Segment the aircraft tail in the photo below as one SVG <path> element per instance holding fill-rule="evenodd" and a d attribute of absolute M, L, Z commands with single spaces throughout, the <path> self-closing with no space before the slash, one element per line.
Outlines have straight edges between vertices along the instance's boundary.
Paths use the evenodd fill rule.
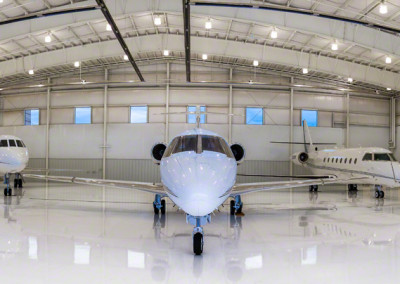
<path fill-rule="evenodd" d="M 307 150 L 307 145 L 308 143 L 310 147 L 308 148 L 312 151 L 314 151 L 314 147 L 311 136 L 308 125 L 306 120 L 303 120 L 303 134 L 304 138 L 305 152 L 309 152 Z M 306 136 L 307 136 L 308 142 L 307 144 L 306 140 Z"/>

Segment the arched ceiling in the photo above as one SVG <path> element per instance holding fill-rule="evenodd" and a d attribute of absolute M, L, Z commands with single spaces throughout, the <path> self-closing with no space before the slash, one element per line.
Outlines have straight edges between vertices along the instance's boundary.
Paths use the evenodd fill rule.
<path fill-rule="evenodd" d="M 311 71 L 306 75 L 314 79 L 329 80 L 347 86 L 347 77 L 353 77 L 355 85 L 369 89 L 377 88 L 383 92 L 388 88 L 400 90 L 400 39 L 397 35 L 346 22 L 295 14 L 261 10 L 232 8 L 199 7 L 193 6 L 191 14 L 192 61 L 199 60 L 204 52 L 208 54 L 207 62 L 215 64 L 225 64 L 232 67 L 251 66 L 253 60 L 258 60 L 260 64 L 257 68 L 263 71 L 278 71 L 291 76 L 302 76 L 301 69 L 305 66 Z M 124 64 L 122 51 L 112 32 L 105 29 L 106 22 L 100 11 L 68 14 L 34 20 L 24 21 L 2 26 L 0 21 L 0 87 L 36 77 L 71 72 L 69 67 L 76 61 L 81 61 L 83 66 L 97 61 L 100 67 L 113 60 L 119 64 Z M 182 60 L 181 55 L 184 50 L 182 6 L 182 0 L 169 0 L 157 1 L 143 0 L 127 1 L 118 0 L 106 2 L 135 59 L 140 62 L 155 60 L 160 60 L 161 50 L 170 49 L 170 57 L 164 60 Z M 311 9 L 358 18 L 362 15 L 365 19 L 389 25 L 396 25 L 399 18 L 395 15 L 400 9 L 390 2 L 387 3 L 390 12 L 385 19 L 376 11 L 377 7 L 371 9 L 376 1 L 346 0 L 347 4 L 342 1 L 328 1 L 295 0 L 287 2 L 278 0 L 275 4 Z M 13 17 L 40 11 L 50 10 L 54 7 L 78 7 L 86 5 L 96 5 L 95 1 L 70 1 L 56 0 L 18 1 L 5 0 L 0 6 L 0 18 Z M 203 25 L 209 18 L 213 22 L 213 28 L 207 32 Z M 162 17 L 162 25 L 154 26 L 155 15 Z M 278 33 L 278 39 L 270 39 L 270 33 L 274 28 Z M 336 41 L 340 48 L 336 51 L 331 51 L 331 44 Z M 45 43 L 44 39 L 49 33 L 52 38 L 52 43 Z M 35 76 L 27 76 L 28 69 L 35 69 Z M 392 64 L 385 64 L 386 55 L 392 58 Z M 250 1 L 253 3 L 272 2 L 268 1 Z M 367 14 L 363 12 L 361 1 L 365 7 Z"/>

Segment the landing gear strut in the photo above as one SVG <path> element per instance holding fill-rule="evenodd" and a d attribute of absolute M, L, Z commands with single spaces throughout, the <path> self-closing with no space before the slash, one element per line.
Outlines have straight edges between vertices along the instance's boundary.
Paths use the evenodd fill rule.
<path fill-rule="evenodd" d="M 384 191 L 382 190 L 382 186 L 380 185 L 375 185 L 375 198 L 379 199 L 377 198 L 383 199 L 384 197 Z"/>
<path fill-rule="evenodd" d="M 242 212 L 243 206 L 243 202 L 241 201 L 241 197 L 242 196 L 238 195 L 234 197 L 234 200 L 231 200 L 230 203 L 230 215 L 234 215 L 235 213 L 237 214 L 241 214 Z"/>
<path fill-rule="evenodd" d="M 166 211 L 166 201 L 163 199 L 161 199 L 161 195 L 160 194 L 156 194 L 155 197 L 155 199 L 153 203 L 154 214 L 157 215 L 158 215 L 161 210 L 161 214 L 164 215 Z"/>
<path fill-rule="evenodd" d="M 318 192 L 318 185 L 310 185 L 309 188 L 309 192 Z"/>
<path fill-rule="evenodd" d="M 11 196 L 12 194 L 12 190 L 10 186 L 10 173 L 9 175 L 8 173 L 4 175 L 4 184 L 6 184 L 6 188 L 4 190 L 4 196 Z"/>

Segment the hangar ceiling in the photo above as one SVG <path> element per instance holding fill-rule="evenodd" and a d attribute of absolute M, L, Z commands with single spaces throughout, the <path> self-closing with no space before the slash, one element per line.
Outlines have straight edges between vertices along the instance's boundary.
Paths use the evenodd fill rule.
<path fill-rule="evenodd" d="M 191 64 L 214 65 L 245 69 L 259 73 L 278 72 L 286 76 L 293 76 L 328 83 L 334 83 L 343 88 L 355 87 L 368 91 L 379 90 L 381 95 L 396 95 L 400 87 L 400 39 L 397 33 L 389 32 L 348 22 L 291 13 L 266 10 L 191 6 Z M 106 29 L 107 22 L 100 11 L 87 12 L 66 14 L 15 23 L 1 26 L 0 41 L 0 87 L 5 87 L 51 76 L 57 76 L 78 72 L 73 63 L 79 60 L 83 72 L 128 65 L 112 31 Z M 159 1 L 141 0 L 131 1 L 119 0 L 106 2 L 136 61 L 141 64 L 164 61 L 175 61 L 183 64 L 184 54 L 182 0 Z M 327 1 L 295 0 L 291 1 L 241 0 L 234 3 L 281 6 L 365 21 L 394 28 L 399 26 L 400 6 L 386 0 L 388 11 L 385 15 L 379 13 L 381 1 L 349 0 Z M 5 0 L 0 6 L 0 23 L 11 18 L 22 17 L 39 12 L 96 5 L 96 1 L 28 0 Z M 212 30 L 204 28 L 207 21 L 212 22 Z M 160 26 L 154 23 L 156 16 L 162 20 Z M 278 33 L 276 38 L 271 37 L 272 30 Z M 163 50 L 169 50 L 169 56 L 163 56 Z M 302 74 L 303 68 L 308 68 L 308 74 Z M 332 50 L 332 44 L 337 44 L 337 50 Z M 254 59 L 260 64 L 253 68 Z M 207 60 L 202 59 L 202 54 L 207 54 Z M 52 42 L 45 42 L 48 35 Z M 34 75 L 27 74 L 32 68 Z M 353 83 L 348 82 L 349 77 L 353 78 Z M 391 62 L 387 63 L 388 56 Z"/>

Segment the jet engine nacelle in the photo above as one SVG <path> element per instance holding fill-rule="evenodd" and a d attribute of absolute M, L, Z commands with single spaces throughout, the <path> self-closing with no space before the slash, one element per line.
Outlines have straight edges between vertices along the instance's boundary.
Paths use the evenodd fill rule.
<path fill-rule="evenodd" d="M 167 147 L 166 144 L 162 143 L 157 143 L 152 147 L 151 154 L 154 163 L 159 164 L 162 158 Z"/>
<path fill-rule="evenodd" d="M 307 162 L 309 158 L 309 155 L 305 152 L 300 152 L 298 153 L 293 155 L 292 158 L 293 162 L 298 165 L 301 165 Z"/>
<path fill-rule="evenodd" d="M 237 162 L 237 164 L 239 164 L 243 162 L 245 157 L 245 149 L 239 144 L 232 144 L 230 147 L 233 154 Z"/>

